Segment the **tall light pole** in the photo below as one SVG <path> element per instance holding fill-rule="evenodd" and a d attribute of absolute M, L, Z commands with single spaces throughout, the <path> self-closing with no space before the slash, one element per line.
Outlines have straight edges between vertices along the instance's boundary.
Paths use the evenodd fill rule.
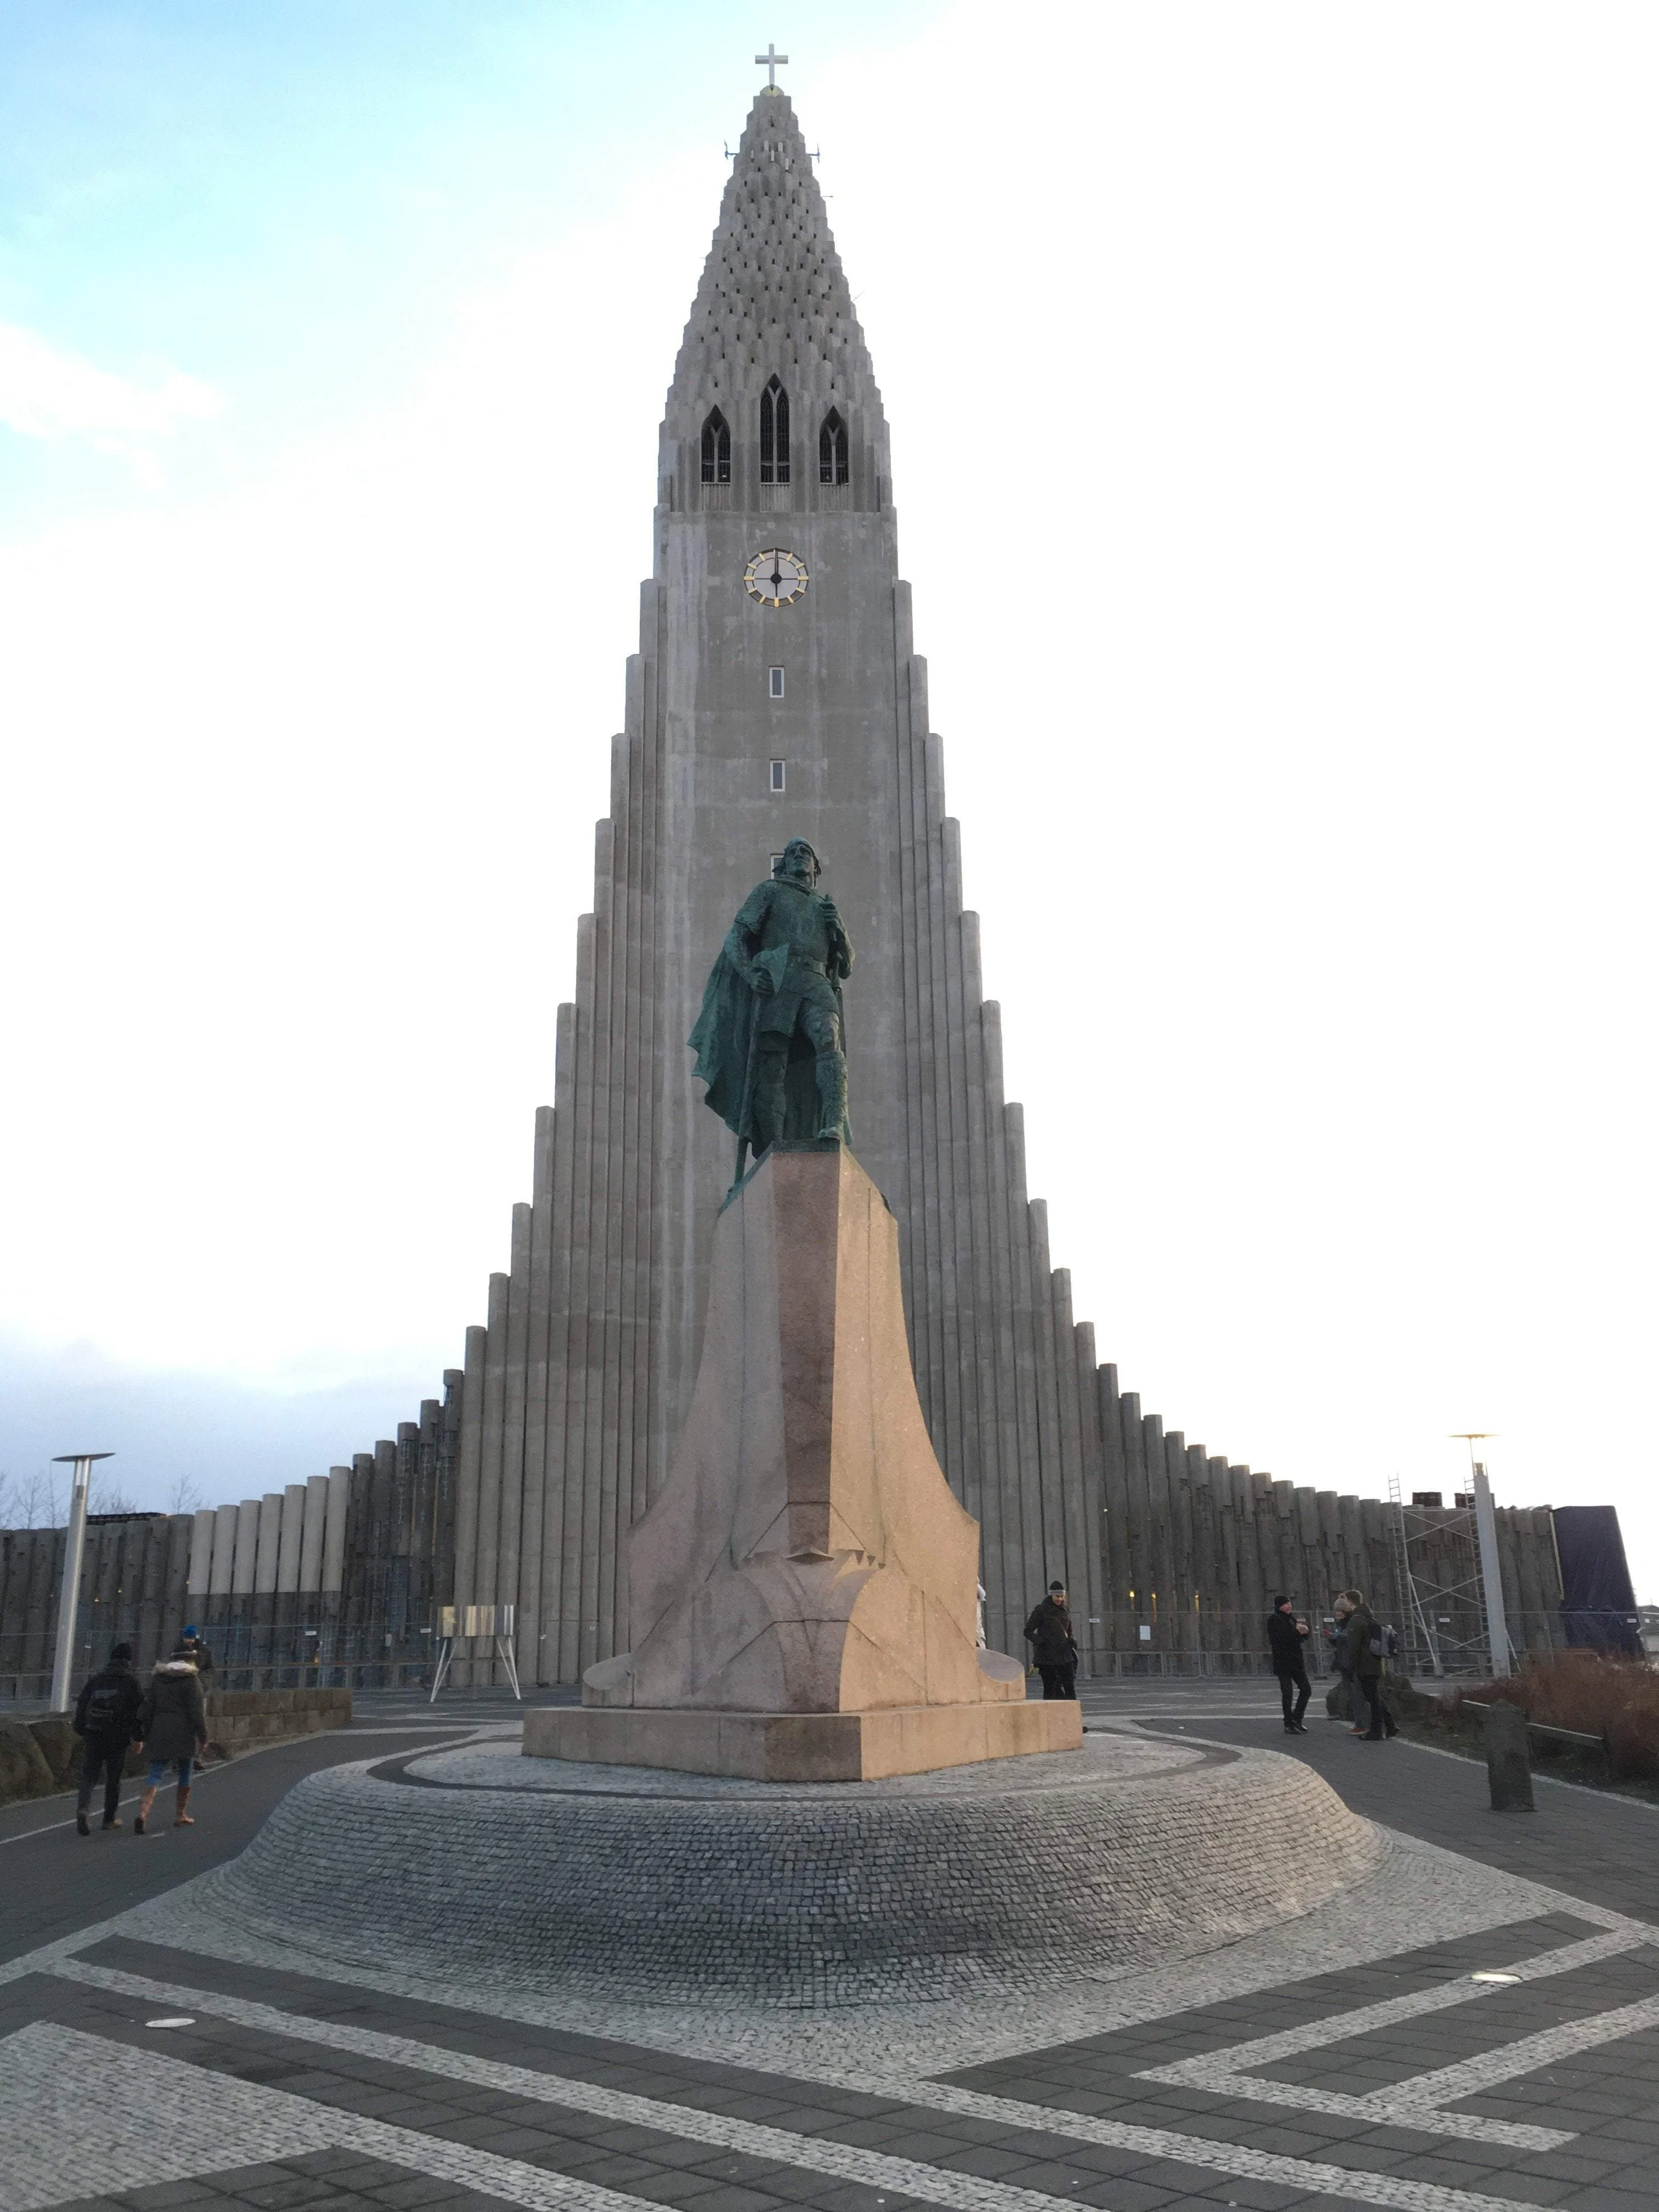
<path fill-rule="evenodd" d="M 113 1455 L 112 1452 L 56 1455 L 53 1463 L 72 1463 L 74 1468 L 58 1616 L 58 1637 L 49 1709 L 55 1713 L 69 1711 L 80 1579 L 84 1543 L 91 1464 Z"/>

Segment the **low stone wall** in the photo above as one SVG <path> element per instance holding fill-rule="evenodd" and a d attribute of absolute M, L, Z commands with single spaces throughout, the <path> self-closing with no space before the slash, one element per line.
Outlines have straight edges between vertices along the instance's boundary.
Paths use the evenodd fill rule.
<path fill-rule="evenodd" d="M 303 1689 L 260 1692 L 208 1692 L 205 1700 L 209 1735 L 209 1759 L 228 1759 L 258 1746 L 349 1725 L 352 1717 L 351 1692 L 344 1689 Z M 83 1745 L 67 1715 L 52 1715 L 29 1719 L 0 1718 L 0 1803 L 25 1801 L 65 1791 L 76 1784 Z M 128 1754 L 126 1773 L 140 1771 L 145 1762 L 136 1748 Z"/>
<path fill-rule="evenodd" d="M 345 1688 L 305 1688 L 258 1691 L 209 1691 L 205 1698 L 210 1741 L 228 1756 L 262 1742 L 300 1736 L 349 1725 L 352 1718 L 352 1692 Z"/>

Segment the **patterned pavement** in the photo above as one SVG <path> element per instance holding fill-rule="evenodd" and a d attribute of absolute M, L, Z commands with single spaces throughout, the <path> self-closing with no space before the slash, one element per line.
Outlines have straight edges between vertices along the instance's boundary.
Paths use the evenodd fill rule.
<path fill-rule="evenodd" d="M 346 1737 L 238 1763 L 203 1788 L 195 1831 L 76 1839 L 40 1806 L 0 1823 L 8 1962 L 0 1966 L 0 2212 L 60 2206 L 337 2208 L 516 2204 L 607 2212 L 696 2201 L 699 2212 L 896 2212 L 928 2203 L 962 2212 L 1046 2212 L 1078 2201 L 1113 2212 L 1192 2207 L 1391 2206 L 1406 2212 L 1501 2212 L 1517 2204 L 1590 2212 L 1655 2212 L 1659 2183 L 1659 1814 L 1638 1804 L 1544 1786 L 1531 1820 L 1486 1811 L 1480 1769 L 1408 1745 L 1364 1746 L 1322 1720 L 1291 1747 L 1384 1832 L 1380 1868 L 1334 1903 L 1243 1942 L 1032 1985 L 1020 1998 L 763 2013 L 566 2000 L 512 1982 L 434 1988 L 404 1960 L 324 1972 L 224 1923 L 204 1874 L 245 1840 L 300 1771 L 404 1748 L 384 1730 L 427 1725 L 416 1712 L 369 1713 Z M 1175 1684 L 1117 1686 L 1086 1699 L 1091 1725 L 1279 1750 L 1286 1742 L 1261 1687 Z M 446 1715 L 447 1740 L 505 1717 L 482 1705 Z"/>

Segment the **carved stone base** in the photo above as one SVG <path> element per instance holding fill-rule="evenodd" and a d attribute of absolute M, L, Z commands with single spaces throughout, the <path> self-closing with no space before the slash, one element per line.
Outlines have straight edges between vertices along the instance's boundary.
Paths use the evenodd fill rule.
<path fill-rule="evenodd" d="M 1029 1754 L 1081 1749 L 1083 1736 L 1080 1705 L 1073 1701 L 1049 1701 L 900 1707 L 860 1712 L 740 1713 L 663 1708 L 531 1708 L 525 1715 L 526 1757 L 622 1765 L 778 1782 L 864 1782 Z"/>

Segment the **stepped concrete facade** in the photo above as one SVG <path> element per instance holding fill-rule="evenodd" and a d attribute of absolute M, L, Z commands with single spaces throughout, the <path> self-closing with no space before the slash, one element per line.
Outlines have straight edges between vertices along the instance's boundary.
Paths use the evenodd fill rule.
<path fill-rule="evenodd" d="M 887 422 L 806 147 L 786 94 L 763 89 L 744 131 L 669 392 L 661 436 L 652 576 L 641 587 L 639 651 L 628 664 L 624 729 L 612 740 L 611 813 L 597 828 L 593 911 L 579 923 L 574 997 L 558 1011 L 554 1099 L 537 1114 L 531 1200 L 514 1209 L 508 1268 L 491 1279 L 485 1323 L 466 1331 L 465 1363 L 396 1437 L 286 1495 L 199 1514 L 188 1550 L 190 1604 L 259 1659 L 299 1661 L 324 1643 L 362 1680 L 423 1662 L 441 1604 L 514 1604 L 521 1673 L 560 1683 L 630 1646 L 627 1534 L 660 1492 L 697 1372 L 715 1219 L 732 1174 L 732 1141 L 690 1079 L 686 1040 L 730 917 L 791 835 L 810 839 L 859 955 L 847 1012 L 856 1155 L 894 1211 L 916 1388 L 934 1450 L 956 1496 L 981 1527 L 988 1642 L 1018 1654 L 1025 1614 L 1055 1575 L 1069 1584 L 1085 1671 L 1256 1660 L 1277 1589 L 1317 1610 L 1351 1583 L 1401 1607 L 1384 1504 L 1274 1480 L 1188 1441 L 1122 1390 L 1051 1261 L 1046 1207 L 1026 1191 L 1022 1109 L 1005 1098 L 999 1008 L 981 994 L 978 918 L 963 909 L 959 848 L 898 558 Z M 1556 1640 L 1559 1583 L 1548 1510 L 1499 1514 L 1509 1617 L 1530 1644 Z"/>

